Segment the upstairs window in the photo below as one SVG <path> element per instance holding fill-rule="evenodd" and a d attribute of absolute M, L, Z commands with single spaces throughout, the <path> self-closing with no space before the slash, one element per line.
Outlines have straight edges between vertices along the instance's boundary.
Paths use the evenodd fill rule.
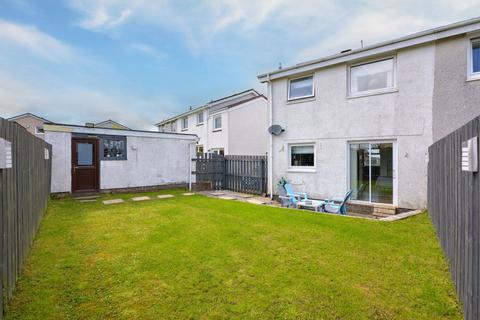
<path fill-rule="evenodd" d="M 480 38 L 476 38 L 471 40 L 470 57 L 470 74 L 476 76 L 476 77 L 480 77 Z"/>
<path fill-rule="evenodd" d="M 387 89 L 394 88 L 394 58 L 383 60 L 364 64 L 350 67 L 350 76 L 349 74 L 350 82 L 350 95 L 353 95 L 381 91 Z"/>
<path fill-rule="evenodd" d="M 182 131 L 185 130 L 189 129 L 188 128 L 188 117 L 184 117 L 186 118 L 182 118 L 181 123 L 181 127 Z"/>
<path fill-rule="evenodd" d="M 197 115 L 197 125 L 200 125 L 204 123 L 204 116 L 203 112 L 199 112 Z"/>
<path fill-rule="evenodd" d="M 292 100 L 310 97 L 314 97 L 314 91 L 313 76 L 314 75 L 310 76 L 289 80 L 288 93 L 288 100 Z"/>
<path fill-rule="evenodd" d="M 214 131 L 221 130 L 222 128 L 222 119 L 221 115 L 214 117 L 213 125 L 213 129 Z"/>
<path fill-rule="evenodd" d="M 126 147 L 127 145 L 125 136 L 102 136 L 101 139 L 103 148 L 102 157 L 103 160 L 127 160 L 127 151 Z"/>

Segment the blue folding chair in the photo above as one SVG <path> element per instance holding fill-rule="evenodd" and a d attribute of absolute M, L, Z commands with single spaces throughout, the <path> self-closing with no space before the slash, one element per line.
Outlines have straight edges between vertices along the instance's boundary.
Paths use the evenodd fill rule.
<path fill-rule="evenodd" d="M 284 187 L 287 196 L 291 196 L 299 200 L 308 200 L 307 193 L 301 192 L 294 192 L 292 187 L 291 184 L 285 182 Z"/>
<path fill-rule="evenodd" d="M 348 200 L 351 196 L 352 194 L 352 190 L 351 190 L 346 193 L 344 198 L 343 199 L 340 204 L 335 203 L 335 201 L 329 201 L 324 204 L 324 211 L 330 213 L 340 214 L 345 215 L 347 214 L 346 208 L 346 204 Z"/>

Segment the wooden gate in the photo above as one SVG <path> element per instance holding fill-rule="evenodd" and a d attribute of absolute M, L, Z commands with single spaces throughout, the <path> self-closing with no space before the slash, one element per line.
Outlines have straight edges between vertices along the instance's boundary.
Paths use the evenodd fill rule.
<path fill-rule="evenodd" d="M 267 193 L 267 156 L 230 155 L 224 156 L 213 154 L 205 154 L 197 156 L 195 173 L 197 182 L 201 183 L 210 182 L 213 190 L 230 190 L 234 191 L 261 195 Z"/>

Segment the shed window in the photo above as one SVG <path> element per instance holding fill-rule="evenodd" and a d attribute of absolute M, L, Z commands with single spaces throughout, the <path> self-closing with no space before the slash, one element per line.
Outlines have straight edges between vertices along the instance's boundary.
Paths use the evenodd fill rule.
<path fill-rule="evenodd" d="M 350 94 L 354 95 L 369 92 L 373 92 L 394 87 L 394 58 L 383 60 L 350 67 Z"/>
<path fill-rule="evenodd" d="M 313 75 L 311 76 L 305 77 L 289 80 L 288 96 L 288 100 L 292 100 L 309 97 L 314 97 L 314 92 Z"/>
<path fill-rule="evenodd" d="M 290 167 L 314 167 L 314 157 L 315 159 L 314 150 L 314 145 L 290 145 Z"/>
<path fill-rule="evenodd" d="M 127 150 L 126 137 L 122 136 L 102 136 L 101 139 L 103 148 L 102 159 L 105 160 L 127 160 Z"/>

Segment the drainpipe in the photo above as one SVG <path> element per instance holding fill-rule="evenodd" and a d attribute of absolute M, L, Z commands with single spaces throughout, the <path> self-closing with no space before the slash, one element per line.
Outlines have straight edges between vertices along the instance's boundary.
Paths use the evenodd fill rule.
<path fill-rule="evenodd" d="M 191 146 L 196 144 L 198 141 L 198 137 L 195 141 L 188 144 L 189 158 L 189 191 L 193 190 L 192 189 L 192 160 L 193 162 L 192 155 L 192 150 Z"/>
<path fill-rule="evenodd" d="M 274 186 L 273 179 L 273 135 L 269 133 L 269 137 L 268 160 L 268 175 L 270 199 L 273 199 Z M 272 91 L 273 93 L 272 84 L 270 78 L 270 74 L 268 74 L 268 78 L 267 82 L 268 88 L 268 92 L 269 114 L 269 122 L 268 127 L 272 126 L 273 124 L 273 105 L 272 98 L 273 96 Z"/>

